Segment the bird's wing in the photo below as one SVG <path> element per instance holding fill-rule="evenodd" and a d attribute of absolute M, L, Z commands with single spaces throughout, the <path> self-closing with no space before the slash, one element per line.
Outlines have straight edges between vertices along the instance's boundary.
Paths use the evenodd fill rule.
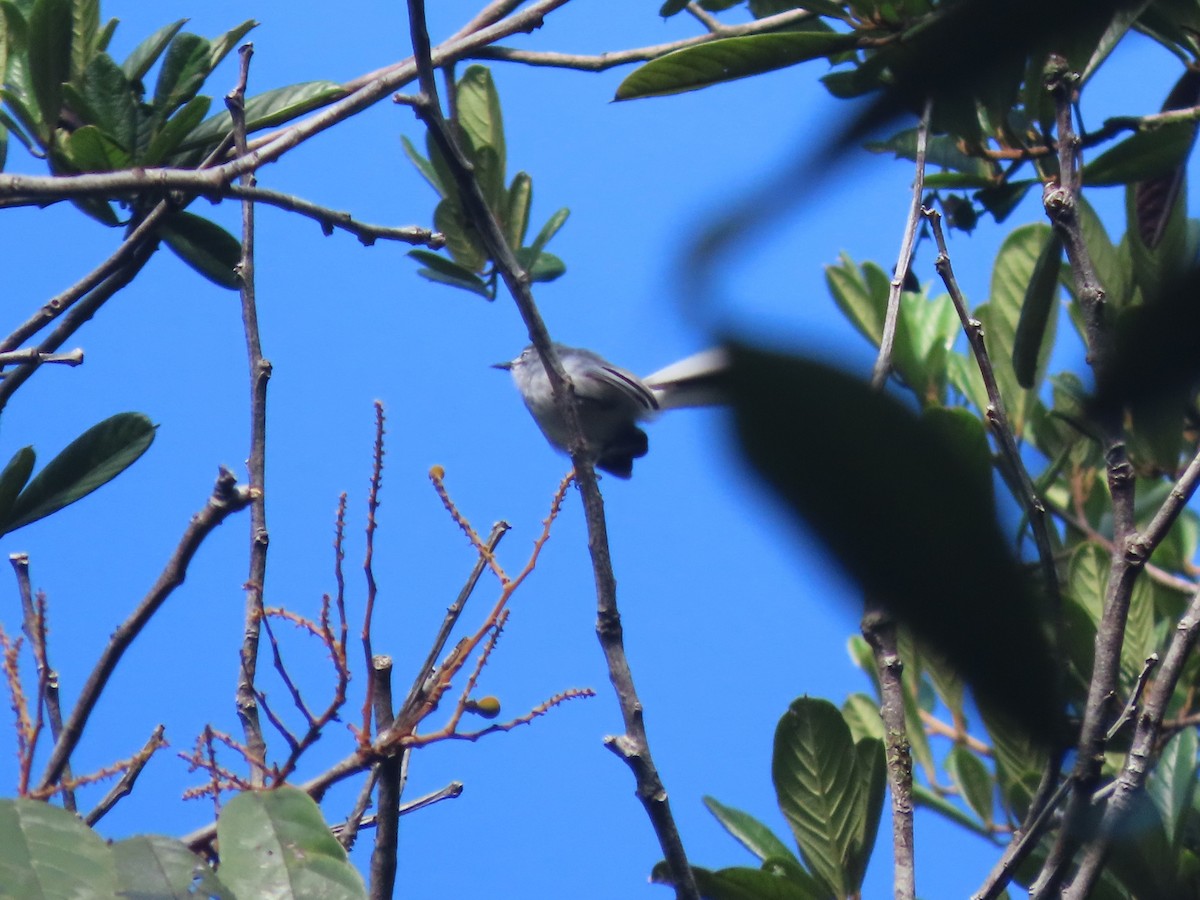
<path fill-rule="evenodd" d="M 711 348 L 672 364 L 641 380 L 655 395 L 660 407 L 664 409 L 692 406 L 716 405 L 726 402 L 726 393 L 723 382 L 729 368 L 729 356 L 724 348 Z"/>
<path fill-rule="evenodd" d="M 571 372 L 578 396 L 591 401 L 612 404 L 612 390 L 618 391 L 620 396 L 627 399 L 641 409 L 646 416 L 658 411 L 658 402 L 654 393 L 633 374 L 609 363 L 605 362 L 600 365 L 590 366 L 582 373 Z"/>

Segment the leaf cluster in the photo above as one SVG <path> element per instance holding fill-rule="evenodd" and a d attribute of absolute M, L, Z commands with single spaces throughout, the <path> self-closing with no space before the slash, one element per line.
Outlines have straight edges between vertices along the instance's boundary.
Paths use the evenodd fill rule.
<path fill-rule="evenodd" d="M 551 282 L 566 272 L 565 262 L 544 248 L 565 223 L 570 211 L 564 207 L 554 212 L 530 243 L 526 244 L 533 198 L 532 176 L 521 170 L 506 184 L 507 152 L 499 95 L 489 70 L 480 64 L 468 67 L 454 87 L 453 124 L 460 148 L 471 165 L 489 207 L 520 264 L 534 282 Z M 449 258 L 433 251 L 418 249 L 409 251 L 409 255 L 424 265 L 417 273 L 426 279 L 469 291 L 490 300 L 495 299 L 498 277 L 485 246 L 463 204 L 459 187 L 443 154 L 431 136 L 426 137 L 426 156 L 422 156 L 408 138 L 403 139 L 405 153 L 440 198 L 433 217 L 436 229 L 445 235 Z"/>

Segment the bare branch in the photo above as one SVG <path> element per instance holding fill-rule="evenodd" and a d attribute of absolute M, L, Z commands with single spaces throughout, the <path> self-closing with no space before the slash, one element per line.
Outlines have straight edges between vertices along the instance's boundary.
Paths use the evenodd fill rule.
<path fill-rule="evenodd" d="M 160 723 L 154 730 L 144 746 L 131 760 L 118 782 L 84 818 L 84 822 L 92 828 L 96 823 L 114 807 L 119 800 L 131 793 L 136 781 L 154 753 L 168 744 L 164 738 L 165 727 Z"/>

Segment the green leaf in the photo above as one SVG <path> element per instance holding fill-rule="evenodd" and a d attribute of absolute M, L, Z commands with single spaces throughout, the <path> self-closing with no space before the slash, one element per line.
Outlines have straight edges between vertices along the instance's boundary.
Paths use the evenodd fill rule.
<path fill-rule="evenodd" d="M 504 184 L 504 175 L 495 148 L 485 146 L 473 151 L 473 163 L 474 175 L 489 209 L 496 215 L 501 215 L 507 204 L 507 196 Z"/>
<path fill-rule="evenodd" d="M 29 16 L 28 29 L 28 70 L 33 95 L 44 127 L 40 131 L 43 138 L 48 138 L 58 121 L 62 104 L 63 83 L 70 79 L 73 20 L 71 0 L 37 0 Z"/>
<path fill-rule="evenodd" d="M 801 518 L 866 595 L 877 598 L 923 642 L 941 654 L 974 689 L 977 701 L 988 700 L 1010 712 L 1037 741 L 1057 738 L 1062 707 L 1052 688 L 1058 681 L 1041 617 L 1041 601 L 1026 570 L 1016 561 L 997 521 L 984 425 L 961 409 L 917 416 L 899 401 L 844 373 L 811 361 L 734 345 L 729 386 L 738 434 L 748 459 L 791 511 Z M 864 538 L 861 509 L 872 509 L 872 533 L 888 533 L 886 542 Z M 877 453 L 879 435 L 888 435 L 888 453 Z M 930 547 L 938 547 L 937 565 L 929 564 Z M 811 422 L 822 422 L 821 435 L 811 433 Z"/>
<path fill-rule="evenodd" d="M 848 879 L 855 893 L 859 893 L 876 840 L 887 784 L 887 771 L 884 741 L 873 738 L 864 738 L 855 744 L 856 770 L 860 785 L 858 796 L 858 809 L 854 817 L 859 827 L 849 848 L 846 868 Z"/>
<path fill-rule="evenodd" d="M 1160 755 L 1158 763 L 1150 774 L 1147 791 L 1161 817 L 1168 841 L 1174 849 L 1178 849 L 1186 838 L 1186 831 L 1193 816 L 1193 805 L 1196 795 L 1198 741 L 1196 729 L 1188 728 L 1176 733 L 1167 743 Z"/>
<path fill-rule="evenodd" d="M 86 125 L 70 133 L 62 148 L 72 167 L 79 172 L 106 172 L 126 168 L 131 164 L 132 158 L 129 152 L 106 133 L 93 125 Z"/>
<path fill-rule="evenodd" d="M 176 35 L 169 45 L 159 73 L 154 92 L 153 105 L 160 116 L 167 116 L 196 94 L 211 70 L 210 65 L 211 46 L 207 40 L 197 35 L 185 32 Z"/>
<path fill-rule="evenodd" d="M 70 80 L 76 80 L 80 78 L 98 50 L 96 46 L 99 32 L 99 0 L 73 0 L 72 42 L 71 40 L 72 56 Z"/>
<path fill-rule="evenodd" d="M 241 261 L 241 246 L 239 241 L 225 229 L 205 218 L 183 211 L 170 215 L 160 227 L 163 239 L 180 258 L 200 274 L 218 286 L 233 290 L 240 289 L 240 280 L 237 270 Z"/>
<path fill-rule="evenodd" d="M 490 300 L 494 299 L 485 282 L 471 271 L 431 251 L 420 249 L 415 249 L 408 252 L 409 256 L 425 264 L 428 267 L 418 270 L 418 274 L 432 281 L 464 289 Z"/>
<path fill-rule="evenodd" d="M 1190 122 L 1165 124 L 1151 131 L 1139 132 L 1112 147 L 1084 167 L 1082 175 L 1084 184 L 1090 186 L 1105 186 L 1125 184 L 1149 179 L 1172 171 L 1187 158 L 1195 139 L 1195 124 Z"/>
<path fill-rule="evenodd" d="M 202 121 L 210 108 L 211 98 L 203 95 L 192 98 L 163 124 L 154 135 L 145 153 L 144 164 L 148 166 L 158 165 L 174 152 Z"/>
<path fill-rule="evenodd" d="M 929 809 L 972 832 L 995 842 L 995 837 L 973 817 L 969 815 L 960 808 L 922 784 L 916 783 L 913 786 L 913 798 L 916 806 Z"/>
<path fill-rule="evenodd" d="M 547 252 L 540 253 L 530 265 L 528 248 L 517 251 L 516 255 L 518 260 L 528 273 L 531 281 L 536 282 L 549 282 L 555 280 L 565 274 L 566 268 L 565 264 L 559 257 Z"/>
<path fill-rule="evenodd" d="M 688 0 L 665 0 L 659 10 L 659 15 L 664 18 L 668 18 L 676 14 L 686 8 Z"/>
<path fill-rule="evenodd" d="M 515 175 L 509 187 L 507 195 L 507 204 L 502 218 L 506 240 L 511 248 L 519 248 L 523 246 L 527 232 L 532 199 L 532 178 L 522 170 Z"/>
<path fill-rule="evenodd" d="M 881 343 L 886 311 L 887 295 L 871 288 L 863 274 L 872 266 L 879 268 L 872 263 L 865 263 L 861 274 L 849 256 L 843 252 L 837 265 L 825 266 L 826 282 L 832 296 L 844 315 L 874 346 L 878 347 Z"/>
<path fill-rule="evenodd" d="M 776 728 L 772 773 L 780 808 L 792 829 L 802 856 L 812 875 L 835 896 L 846 896 L 853 888 L 847 871 L 853 844 L 862 826 L 859 793 L 864 787 L 859 783 L 854 747 L 849 730 L 838 709 L 827 701 L 814 698 L 800 698 L 792 703 Z"/>
<path fill-rule="evenodd" d="M 564 207 L 556 211 L 547 221 L 533 241 L 529 248 L 531 255 L 535 257 L 542 254 L 543 249 L 566 222 L 570 214 L 569 208 Z"/>
<path fill-rule="evenodd" d="M 1132 263 L 1127 242 L 1118 247 L 1114 246 L 1101 219 L 1085 197 L 1078 196 L 1076 210 L 1083 237 L 1105 295 L 1106 306 L 1115 311 L 1125 307 L 1132 298 Z M 1074 291 L 1074 283 L 1068 283 L 1069 288 Z"/>
<path fill-rule="evenodd" d="M 475 273 L 482 272 L 489 258 L 481 244 L 477 232 L 455 197 L 454 199 L 443 199 L 436 207 L 434 217 L 434 228 L 446 236 L 446 248 L 456 263 Z"/>
<path fill-rule="evenodd" d="M 405 154 L 429 184 L 443 199 L 449 195 L 443 185 L 438 172 L 429 160 L 420 154 L 412 143 L 406 136 L 402 136 L 401 141 Z"/>
<path fill-rule="evenodd" d="M 45 517 L 82 498 L 113 479 L 139 458 L 153 442 L 155 427 L 144 415 L 135 413 L 119 413 L 90 428 L 72 442 L 43 468 L 21 492 L 0 527 L 0 533 L 7 533 Z"/>
<path fill-rule="evenodd" d="M 96 117 L 94 124 L 98 126 L 127 151 L 131 153 L 135 150 L 137 126 L 137 111 L 135 99 L 128 81 L 122 69 L 106 53 L 100 53 L 93 58 L 87 67 L 83 89 L 83 97 Z"/>
<path fill-rule="evenodd" d="M 49 803 L 20 799 L 0 799 L 0 884 L 6 897 L 19 898 L 113 897 L 116 893 L 117 882 L 113 858 L 105 842 L 74 814 Z"/>
<path fill-rule="evenodd" d="M 692 872 L 701 895 L 706 900 L 828 900 L 828 896 L 804 870 L 797 866 L 756 869 L 745 867 L 732 867 L 714 871 L 696 866 L 692 866 Z M 655 884 L 674 885 L 666 862 L 660 862 L 653 869 L 649 880 Z"/>
<path fill-rule="evenodd" d="M 171 41 L 187 21 L 187 19 L 181 19 L 169 25 L 164 26 L 147 37 L 132 51 L 122 64 L 122 69 L 130 82 L 137 82 L 141 80 L 158 59 Z"/>
<path fill-rule="evenodd" d="M 995 787 L 993 777 L 979 757 L 962 745 L 955 745 L 948 754 L 945 761 L 946 770 L 966 803 L 987 827 L 993 823 L 993 807 Z"/>
<path fill-rule="evenodd" d="M 247 20 L 213 40 L 211 44 L 210 55 L 208 65 L 208 72 L 212 71 L 249 31 L 256 27 L 259 23 L 255 20 Z"/>
<path fill-rule="evenodd" d="M 723 805 L 712 797 L 704 796 L 703 803 L 723 827 L 740 843 L 760 860 L 765 860 L 771 857 L 795 857 L 790 849 L 771 832 L 769 828 L 749 814 L 737 809 Z"/>
<path fill-rule="evenodd" d="M 842 707 L 842 714 L 856 743 L 866 737 L 883 739 L 885 732 L 877 700 L 864 693 L 858 692 L 848 696 Z"/>
<path fill-rule="evenodd" d="M 19 493 L 28 481 L 34 465 L 36 456 L 32 446 L 26 446 L 15 454 L 0 474 L 0 522 L 7 520 L 10 516 L 13 505 Z"/>
<path fill-rule="evenodd" d="M 1045 369 L 1048 362 L 1047 341 L 1052 342 L 1053 332 L 1050 322 L 1055 310 L 1060 288 L 1060 278 L 1063 241 L 1058 231 L 1051 231 L 1034 267 L 1021 307 L 1013 343 L 1013 366 L 1018 385 L 1027 390 L 1037 390 L 1045 376 Z"/>
<path fill-rule="evenodd" d="M 358 900 L 367 896 L 362 877 L 348 861 L 345 851 L 329 831 L 315 802 L 304 791 L 284 786 L 270 791 L 247 791 L 232 798 L 224 808 L 217 822 L 217 835 L 222 849 L 220 875 L 222 882 L 238 897 L 271 897 L 276 896 L 319 897 L 323 900 Z"/>
<path fill-rule="evenodd" d="M 111 849 L 115 862 L 119 896 L 134 898 L 185 899 L 195 897 L 215 897 L 219 900 L 235 900 L 234 896 L 221 882 L 207 862 L 192 852 L 180 841 L 158 835 L 140 835 L 113 843 Z"/>
<path fill-rule="evenodd" d="M 284 123 L 321 106 L 345 94 L 343 86 L 327 81 L 313 81 L 295 84 L 263 92 L 246 100 L 245 110 L 247 131 L 251 132 Z M 181 149 L 185 150 L 213 146 L 225 137 L 232 130 L 232 120 L 228 111 L 223 110 L 203 122 L 189 134 Z"/>
<path fill-rule="evenodd" d="M 476 156 L 485 148 L 490 148 L 495 154 L 500 181 L 504 181 L 507 162 L 504 129 L 499 97 L 489 70 L 485 66 L 474 64 L 467 68 L 457 85 L 457 121 Z"/>
<path fill-rule="evenodd" d="M 827 32 L 784 32 L 725 38 L 674 51 L 645 64 L 626 77 L 617 90 L 615 100 L 623 100 L 666 95 L 694 90 L 715 84 L 779 69 L 853 48 L 858 40 L 854 34 Z"/>

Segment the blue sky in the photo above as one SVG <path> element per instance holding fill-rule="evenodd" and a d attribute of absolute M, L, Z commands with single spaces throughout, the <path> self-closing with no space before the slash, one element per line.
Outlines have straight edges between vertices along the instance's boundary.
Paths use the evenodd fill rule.
<path fill-rule="evenodd" d="M 528 340 L 507 296 L 493 304 L 419 279 L 402 245 L 363 247 L 344 233 L 325 238 L 314 223 L 265 208 L 259 212 L 258 286 L 265 352 L 275 366 L 270 388 L 268 603 L 310 613 L 333 584 L 331 540 L 337 494 L 350 492 L 347 568 L 356 630 L 374 399 L 388 408 L 388 451 L 375 568 L 380 587 L 373 647 L 397 659 L 397 683 L 407 685 L 474 557 L 428 485 L 427 468 L 443 465 L 451 493 L 481 532 L 500 517 L 514 525 L 500 554 L 510 571 L 520 568 L 568 461 L 546 446 L 507 378 L 488 364 L 513 357 Z M 822 268 L 843 252 L 891 266 L 909 199 L 909 167 L 866 153 L 851 154 L 820 183 L 788 185 L 794 205 L 720 268 L 721 307 L 701 309 L 677 288 L 689 237 L 736 197 L 811 151 L 850 114 L 817 86 L 818 63 L 677 98 L 610 104 L 625 69 L 596 74 L 493 65 L 507 124 L 509 167 L 533 174 L 535 227 L 562 205 L 573 215 L 549 248 L 567 262 L 567 276 L 536 293 L 552 334 L 644 374 L 708 343 L 705 326 L 720 321 L 868 372 L 872 354 L 828 299 Z M 844 652 L 857 623 L 855 593 L 740 464 L 718 411 L 672 413 L 650 428 L 651 451 L 629 482 L 603 481 L 627 645 L 656 758 L 693 863 L 714 867 L 752 862 L 701 807 L 705 793 L 759 816 L 787 837 L 768 777 L 773 726 L 791 700 L 806 693 L 838 702 L 868 685 Z M 594 633 L 594 604 L 581 511 L 572 495 L 533 576 L 513 600 L 511 621 L 480 685 L 516 716 L 564 688 L 590 686 L 600 692 L 506 735 L 428 747 L 413 755 L 407 798 L 462 780 L 464 795 L 402 821 L 399 875 L 407 896 L 666 897 L 645 878 L 660 854 L 626 769 L 600 742 L 621 725 Z M 29 551 L 34 583 L 50 597 L 51 658 L 72 698 L 108 634 L 148 589 L 223 463 L 241 474 L 247 450 L 246 369 L 236 295 L 210 286 L 165 251 L 74 340 L 88 355 L 81 369 L 43 368 L 6 409 L 0 456 L 32 442 L 44 461 L 87 426 L 119 410 L 143 411 L 161 426 L 150 453 L 115 483 L 62 513 L 5 538 L 5 552 Z M 202 548 L 186 581 L 122 662 L 74 760 L 79 772 L 131 754 L 161 721 L 174 748 L 151 763 L 134 793 L 100 824 L 101 834 L 182 833 L 208 821 L 210 806 L 177 798 L 195 779 L 177 757 L 207 722 L 236 733 L 233 698 L 249 517 L 229 520 Z M 102 14 L 122 19 L 112 49 L 119 59 L 155 27 L 190 15 L 189 30 L 212 37 L 252 15 L 258 19 L 250 92 L 311 79 L 347 80 L 409 54 L 403 3 L 357 3 L 317 18 L 281 2 L 125 2 L 106 2 Z M 400 135 L 424 142 L 411 110 L 384 102 L 259 172 L 260 183 L 384 224 L 430 224 L 434 196 L 400 152 Z M 119 237 L 65 206 L 0 214 L 0 237 L 8 249 L 8 317 L 14 323 L 109 254 Z M 653 2 L 575 0 L 518 45 L 587 53 L 662 42 L 699 32 L 685 15 L 663 24 Z M 924 813 L 917 817 L 918 888 L 924 897 L 962 896 L 979 884 L 998 851 Z M 1131 42 L 1091 89 L 1091 116 L 1156 110 L 1179 65 L 1144 41 Z M 1009 228 L 1041 217 L 1028 203 L 1006 225 L 953 239 L 956 271 L 974 303 L 985 298 L 993 252 Z M 296 638 L 288 644 L 290 662 L 316 701 L 331 681 L 320 649 Z M 352 739 L 335 725 L 301 767 L 306 778 L 349 752 Z M 435 42 L 470 17 L 477 4 L 450 0 L 430 5 Z M 891 882 L 886 819 L 865 894 L 882 897 Z M 356 786 L 330 794 L 325 813 L 333 821 L 349 810 Z M 477 622 L 496 587 L 485 581 L 463 621 Z M 220 95 L 233 85 L 236 68 L 227 61 L 206 91 Z M 236 206 L 193 206 L 235 230 Z M 40 172 L 39 164 L 13 148 L 7 169 Z M 20 612 L 13 589 L 0 618 L 15 633 Z M 13 752 L 0 753 L 0 785 L 14 785 Z M 1101 210 L 1118 211 L 1120 194 L 1092 194 Z M 916 267 L 923 282 L 934 275 L 924 246 Z M 282 708 L 281 686 L 266 684 Z"/>

